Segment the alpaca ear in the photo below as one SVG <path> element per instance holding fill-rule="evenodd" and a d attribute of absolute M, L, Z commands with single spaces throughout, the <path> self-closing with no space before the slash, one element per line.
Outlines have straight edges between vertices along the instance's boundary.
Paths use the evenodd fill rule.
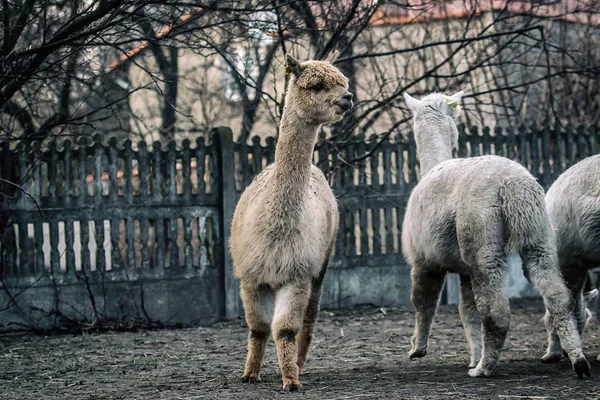
<path fill-rule="evenodd" d="M 421 101 L 414 98 L 408 94 L 406 93 L 403 94 L 403 95 L 408 106 L 408 107 L 414 111 L 415 111 L 421 107 L 422 105 Z"/>
<path fill-rule="evenodd" d="M 300 76 L 301 72 L 302 72 L 301 68 L 300 63 L 289 54 L 286 54 L 285 74 L 288 75 L 291 73 L 295 75 L 296 77 Z"/>
<path fill-rule="evenodd" d="M 334 50 L 325 60 L 325 62 L 332 64 L 339 54 L 339 52 L 338 50 Z"/>
<path fill-rule="evenodd" d="M 450 97 L 457 100 L 460 100 L 464 94 L 464 91 L 460 90 L 462 91 L 459 91 L 459 92 L 452 95 Z"/>

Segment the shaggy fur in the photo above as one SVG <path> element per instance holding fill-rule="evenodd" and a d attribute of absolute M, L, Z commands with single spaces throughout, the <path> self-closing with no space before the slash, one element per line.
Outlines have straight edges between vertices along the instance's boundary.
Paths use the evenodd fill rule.
<path fill-rule="evenodd" d="M 565 280 L 575 299 L 574 315 L 580 335 L 583 333 L 587 319 L 585 301 L 582 294 L 588 270 L 600 265 L 600 155 L 595 155 L 582 160 L 565 171 L 553 184 L 546 195 L 546 201 L 551 222 L 556 234 L 559 264 Z M 557 332 L 551 331 L 549 335 L 549 346 L 548 351 L 544 358 L 544 362 L 559 362 L 563 353 Z M 596 299 L 597 317 L 600 321 L 600 297 Z"/>
<path fill-rule="evenodd" d="M 335 240 L 338 223 L 337 202 L 324 175 L 312 162 L 313 149 L 320 127 L 324 124 L 340 121 L 345 112 L 352 107 L 352 94 L 348 92 L 348 79 L 331 64 L 331 60 L 300 63 L 288 56 L 286 71 L 292 75 L 289 83 L 275 156 L 275 163 L 266 168 L 243 193 L 234 213 L 230 244 L 235 274 L 241 281 L 241 295 L 249 328 L 248 353 L 243 379 L 246 383 L 258 381 L 266 344 L 271 331 L 276 343 L 284 390 L 295 390 L 300 387 L 299 374 L 305 362 L 319 308 L 323 280 Z"/>
<path fill-rule="evenodd" d="M 412 301 L 416 310 L 416 321 L 410 354 L 410 359 L 426 355 L 432 323 L 447 272 L 459 273 L 461 282 L 461 298 L 459 310 L 470 348 L 470 376 L 490 376 L 495 369 L 509 328 L 510 315 L 509 302 L 504 290 L 508 268 L 507 257 L 514 252 L 521 256 L 526 277 L 541 294 L 553 318 L 554 326 L 579 376 L 589 375 L 589 365 L 582 352 L 579 336 L 570 311 L 572 300 L 559 272 L 553 234 L 545 208 L 543 189 L 524 167 L 506 158 L 494 156 L 486 156 L 463 159 L 452 159 L 452 149 L 457 146 L 457 130 L 454 119 L 460 114 L 460 92 L 455 95 L 431 94 L 419 101 L 405 94 L 408 105 L 414 110 L 414 131 L 421 168 L 421 180 L 412 192 L 407 205 L 402 233 L 403 252 L 412 269 Z"/>

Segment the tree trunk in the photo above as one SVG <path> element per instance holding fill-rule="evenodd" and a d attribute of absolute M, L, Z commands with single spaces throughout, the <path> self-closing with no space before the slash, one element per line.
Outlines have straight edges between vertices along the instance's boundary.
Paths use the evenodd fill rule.
<path fill-rule="evenodd" d="M 169 49 L 169 60 L 168 69 L 164 71 L 164 90 L 163 107 L 162 126 L 161 131 L 162 135 L 165 140 L 171 140 L 175 138 L 176 118 L 177 97 L 178 83 L 178 49 L 174 47 Z"/>

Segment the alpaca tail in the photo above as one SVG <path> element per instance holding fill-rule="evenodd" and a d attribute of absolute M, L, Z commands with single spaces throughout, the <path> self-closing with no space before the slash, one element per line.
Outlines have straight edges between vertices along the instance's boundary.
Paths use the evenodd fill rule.
<path fill-rule="evenodd" d="M 507 242 L 506 253 L 520 252 L 526 248 L 536 248 L 548 242 L 548 237 L 552 235 L 550 221 L 546 210 L 544 189 L 533 179 L 514 178 L 506 180 L 500 188 L 499 195 L 502 200 L 502 208 L 507 230 Z"/>

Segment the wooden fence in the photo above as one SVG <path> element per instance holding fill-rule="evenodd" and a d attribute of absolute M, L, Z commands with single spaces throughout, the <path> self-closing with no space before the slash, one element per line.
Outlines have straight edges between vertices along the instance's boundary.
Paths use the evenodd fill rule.
<path fill-rule="evenodd" d="M 206 322 L 239 315 L 242 311 L 236 282 L 231 275 L 231 259 L 227 247 L 230 221 L 237 199 L 253 177 L 274 160 L 275 140 L 268 137 L 263 145 L 257 136 L 248 143 L 234 143 L 229 128 L 215 129 L 208 143 L 202 138 L 181 144 L 169 143 L 166 149 L 158 143 L 149 148 L 141 141 L 135 148 L 129 140 L 120 145 L 114 138 L 105 146 L 98 137 L 89 143 L 84 137 L 76 144 L 68 141 L 42 149 L 39 145 L 21 145 L 12 151 L 7 144 L 1 146 L 0 177 L 20 184 L 21 191 L 12 186 L 3 186 L 2 219 L 6 228 L 2 244 L 2 293 L 0 307 L 0 328 L 10 325 L 48 327 L 70 320 L 89 322 L 135 316 L 154 321 L 190 323 Z M 383 305 L 409 302 L 410 281 L 408 268 L 401 257 L 400 229 L 408 196 L 419 178 L 415 144 L 403 136 L 365 138 L 359 135 L 346 143 L 333 143 L 320 138 L 313 161 L 324 171 L 339 201 L 341 214 L 337 245 L 323 296 L 323 305 L 334 308 L 366 303 Z M 459 127 L 459 157 L 493 154 L 509 157 L 526 166 L 546 189 L 561 172 L 580 159 L 599 152 L 596 128 L 532 129 L 521 127 L 516 132 Z"/>

